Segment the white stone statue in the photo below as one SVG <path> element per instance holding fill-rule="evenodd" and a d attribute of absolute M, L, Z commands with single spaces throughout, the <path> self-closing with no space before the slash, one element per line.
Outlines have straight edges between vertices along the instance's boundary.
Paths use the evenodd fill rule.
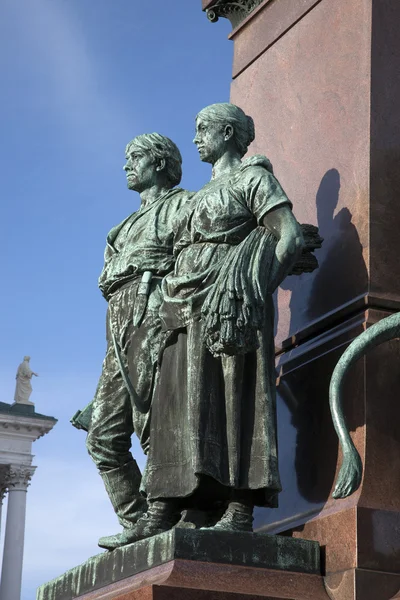
<path fill-rule="evenodd" d="M 29 398 L 32 392 L 31 378 L 34 376 L 38 377 L 38 374 L 32 371 L 29 364 L 30 358 L 29 356 L 25 356 L 23 362 L 19 365 L 16 376 L 16 387 L 14 399 L 15 403 L 30 405 L 34 405 L 34 403 L 29 400 Z"/>

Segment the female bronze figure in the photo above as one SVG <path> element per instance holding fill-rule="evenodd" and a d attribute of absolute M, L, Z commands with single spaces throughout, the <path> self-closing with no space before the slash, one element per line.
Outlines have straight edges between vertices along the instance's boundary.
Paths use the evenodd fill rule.
<path fill-rule="evenodd" d="M 166 338 L 160 362 L 160 371 L 151 414 L 150 445 L 145 477 L 145 486 L 149 503 L 149 513 L 138 523 L 137 540 L 174 526 L 183 507 L 207 508 L 217 501 L 226 505 L 225 513 L 215 527 L 221 529 L 252 531 L 253 505 L 275 507 L 281 489 L 277 455 L 274 344 L 274 315 L 272 293 L 291 270 L 303 247 L 302 231 L 291 210 L 292 204 L 273 174 L 270 162 L 262 155 L 241 161 L 254 137 L 254 122 L 238 107 L 231 104 L 215 104 L 204 109 L 197 115 L 195 144 L 198 148 L 201 160 L 213 164 L 212 179 L 192 199 L 184 216 L 176 222 L 175 243 L 176 262 L 174 270 L 163 281 L 164 300 L 160 310 Z"/>

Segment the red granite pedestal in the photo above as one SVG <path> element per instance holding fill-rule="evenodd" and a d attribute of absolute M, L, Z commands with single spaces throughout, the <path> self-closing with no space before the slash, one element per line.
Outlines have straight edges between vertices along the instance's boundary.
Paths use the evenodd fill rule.
<path fill-rule="evenodd" d="M 317 224 L 326 243 L 317 253 L 321 266 L 314 274 L 288 278 L 277 295 L 278 319 L 276 342 L 280 378 L 278 415 L 280 460 L 283 488 L 279 510 L 257 512 L 257 526 L 271 532 L 287 531 L 295 536 L 318 540 L 324 549 L 326 582 L 331 598 L 339 600 L 386 600 L 400 596 L 400 345 L 397 340 L 380 347 L 354 366 L 346 386 L 345 409 L 352 434 L 365 466 L 364 481 L 359 492 L 347 500 L 333 501 L 331 494 L 340 459 L 337 439 L 332 427 L 328 403 L 328 387 L 333 368 L 348 343 L 372 323 L 400 308 L 400 34 L 400 0 L 265 0 L 232 33 L 234 57 L 231 99 L 255 119 L 256 139 L 249 153 L 264 153 L 271 159 L 276 174 L 294 205 L 294 212 L 300 222 Z M 203 8 L 212 4 L 204 0 Z"/>
<path fill-rule="evenodd" d="M 219 532 L 177 528 L 164 533 L 113 551 L 100 554 L 38 588 L 37 600 L 252 600 L 257 598 L 270 599 L 309 600 L 310 594 L 317 600 L 327 600 L 321 569 L 319 545 L 315 542 L 261 534 Z"/>
<path fill-rule="evenodd" d="M 175 560 L 163 565 L 78 597 L 81 600 L 254 600 L 258 599 L 267 600 L 289 599 L 308 600 L 312 598 L 319 600 L 328 600 L 322 577 L 318 575 L 289 574 L 271 570 L 204 563 L 182 560 Z"/>

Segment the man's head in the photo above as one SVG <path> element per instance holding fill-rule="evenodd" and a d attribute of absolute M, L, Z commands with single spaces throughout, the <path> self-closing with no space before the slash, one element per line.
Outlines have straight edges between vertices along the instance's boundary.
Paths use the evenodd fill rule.
<path fill-rule="evenodd" d="M 157 133 L 145 134 L 136 137 L 126 146 L 126 164 L 123 169 L 126 171 L 128 188 L 140 193 L 156 184 L 161 184 L 168 188 L 172 188 L 180 183 L 182 175 L 182 159 L 181 154 L 177 146 L 168 138 Z"/>

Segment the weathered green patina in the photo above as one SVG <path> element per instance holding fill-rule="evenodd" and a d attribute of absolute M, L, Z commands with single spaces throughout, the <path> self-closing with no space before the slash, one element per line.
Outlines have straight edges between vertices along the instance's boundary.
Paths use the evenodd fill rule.
<path fill-rule="evenodd" d="M 212 180 L 195 195 L 177 227 L 175 242 L 176 264 L 173 272 L 165 277 L 162 284 L 164 300 L 160 310 L 164 327 L 168 333 L 152 408 L 149 451 L 145 477 L 147 494 L 150 501 L 161 498 L 178 507 L 204 507 L 217 500 L 228 505 L 225 514 L 215 527 L 251 532 L 253 505 L 276 506 L 280 485 L 277 455 L 274 344 L 274 313 L 272 293 L 292 269 L 303 248 L 302 229 L 292 214 L 291 203 L 274 175 L 269 160 L 260 155 L 241 161 L 255 135 L 253 120 L 235 105 L 224 103 L 208 107 L 197 115 L 195 141 L 202 161 L 212 163 L 213 169 Z"/>
<path fill-rule="evenodd" d="M 281 488 L 277 457 L 274 343 L 274 312 L 272 293 L 288 274 L 314 270 L 319 265 L 312 253 L 323 243 L 315 226 L 300 226 L 292 214 L 291 203 L 274 175 L 271 163 L 265 156 L 257 155 L 241 160 L 255 136 L 253 120 L 235 105 L 226 103 L 209 106 L 197 116 L 195 141 L 202 161 L 213 164 L 212 180 L 195 195 L 172 187 L 180 181 L 180 153 L 172 142 L 156 134 L 138 137 L 127 148 L 128 187 L 141 193 L 141 208 L 108 234 L 104 268 L 98 284 L 109 303 L 107 326 L 108 349 L 94 402 L 73 418 L 76 425 L 88 430 L 87 447 L 100 472 L 123 529 L 123 533 L 99 540 L 102 547 L 113 549 L 169 530 L 180 520 L 183 509 L 205 510 L 209 516 L 201 521 L 218 530 L 252 531 L 253 505 L 275 507 Z M 131 436 L 135 431 L 148 458 L 143 480 L 130 452 Z M 138 486 L 148 502 L 147 512 Z"/>
<path fill-rule="evenodd" d="M 174 264 L 173 247 L 174 238 L 173 223 L 191 194 L 177 187 L 182 174 L 180 152 L 171 140 L 158 134 L 145 134 L 137 137 L 127 145 L 125 170 L 129 189 L 140 193 L 141 208 L 111 230 L 107 238 L 104 267 L 99 279 L 99 286 L 108 303 L 107 326 L 108 347 L 95 397 L 90 407 L 84 410 L 79 423 L 79 415 L 74 417 L 83 428 L 88 429 L 87 448 L 98 468 L 115 511 L 124 530 L 122 534 L 100 539 L 100 545 L 110 549 L 120 542 L 125 530 L 131 528 L 146 509 L 146 503 L 139 491 L 141 476 L 139 469 L 130 452 L 131 437 L 135 432 L 146 452 L 148 444 L 148 429 L 146 425 L 152 398 L 157 359 L 162 335 L 159 309 L 162 301 L 161 278 L 172 269 Z"/>
<path fill-rule="evenodd" d="M 206 10 L 207 17 L 212 22 L 216 22 L 221 17 L 228 18 L 232 24 L 233 28 L 237 26 L 258 6 L 264 1 L 262 0 L 217 0 L 212 6 Z"/>
<path fill-rule="evenodd" d="M 330 404 L 333 422 L 341 444 L 343 455 L 343 459 L 333 495 L 336 498 L 344 498 L 354 493 L 359 487 L 361 483 L 363 470 L 361 458 L 350 436 L 343 413 L 343 389 L 345 378 L 351 366 L 369 351 L 383 343 L 400 337 L 400 312 L 383 319 L 367 329 L 352 342 L 341 357 L 332 375 L 330 386 Z"/>
<path fill-rule="evenodd" d="M 103 594 L 107 594 L 107 587 L 118 582 L 123 585 L 123 581 L 141 572 L 179 559 L 187 561 L 210 563 L 225 563 L 234 565 L 320 575 L 321 570 L 319 544 L 315 542 L 280 536 L 272 536 L 261 534 L 215 532 L 196 530 L 174 529 L 162 534 L 116 550 L 111 553 L 105 553 L 91 558 L 83 564 L 67 572 L 61 576 L 43 585 L 38 589 L 37 600 L 72 600 L 101 589 Z M 126 592 L 130 593 L 128 582 Z M 112 590 L 110 586 L 110 597 L 112 597 Z M 188 598 L 192 597 L 188 589 Z"/>

